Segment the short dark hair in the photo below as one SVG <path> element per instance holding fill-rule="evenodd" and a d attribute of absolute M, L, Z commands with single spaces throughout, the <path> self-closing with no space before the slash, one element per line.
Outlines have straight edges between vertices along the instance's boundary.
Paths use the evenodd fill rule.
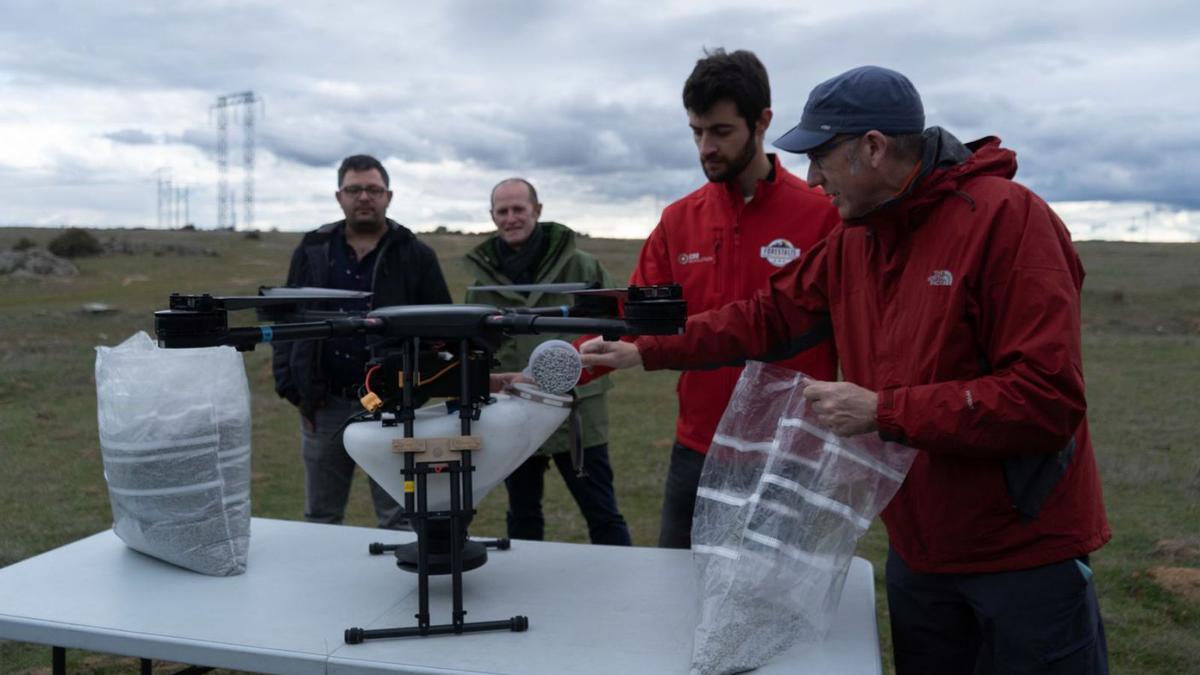
<path fill-rule="evenodd" d="M 344 159 L 339 167 L 337 176 L 338 180 L 338 188 L 340 189 L 346 173 L 350 171 L 362 172 L 369 171 L 373 169 L 379 171 L 386 187 L 390 187 L 389 176 L 387 171 L 379 160 L 370 155 L 352 155 Z"/>
<path fill-rule="evenodd" d="M 490 199 L 490 205 L 494 208 L 494 195 L 496 190 L 501 186 L 507 183 L 518 182 L 523 184 L 528 188 L 531 206 L 535 207 L 539 204 L 536 190 L 532 184 L 526 179 L 518 177 L 511 177 L 503 180 L 496 184 L 492 189 Z"/>
<path fill-rule="evenodd" d="M 699 59 L 684 86 L 682 96 L 685 109 L 700 114 L 705 114 L 721 100 L 732 100 L 736 105 L 739 115 L 745 119 L 750 130 L 754 131 L 758 120 L 764 110 L 770 107 L 770 87 L 766 69 L 754 53 L 746 50 L 737 50 L 729 54 L 721 47 L 710 51 L 706 49 L 704 58 Z"/>

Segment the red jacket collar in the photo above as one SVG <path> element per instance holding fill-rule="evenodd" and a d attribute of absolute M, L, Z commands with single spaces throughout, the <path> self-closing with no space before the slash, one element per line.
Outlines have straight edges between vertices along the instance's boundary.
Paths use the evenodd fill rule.
<path fill-rule="evenodd" d="M 772 169 L 765 178 L 757 180 L 753 199 L 761 199 L 779 188 L 785 175 L 789 175 L 776 153 L 768 153 L 767 158 L 772 162 Z M 728 181 L 714 186 L 724 195 L 734 214 L 740 213 L 741 209 L 748 204 L 737 183 L 733 181 Z"/>

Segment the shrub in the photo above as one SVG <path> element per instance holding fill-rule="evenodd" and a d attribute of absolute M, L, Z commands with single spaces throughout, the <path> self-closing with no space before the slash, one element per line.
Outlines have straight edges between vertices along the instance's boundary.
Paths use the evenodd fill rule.
<path fill-rule="evenodd" d="M 52 240 L 48 246 L 50 252 L 60 257 L 69 258 L 83 257 L 102 254 L 103 249 L 99 241 L 90 232 L 77 228 L 69 228 Z"/>
<path fill-rule="evenodd" d="M 11 246 L 12 250 L 17 251 L 24 251 L 35 247 L 38 245 L 33 241 L 27 237 L 23 237 Z"/>

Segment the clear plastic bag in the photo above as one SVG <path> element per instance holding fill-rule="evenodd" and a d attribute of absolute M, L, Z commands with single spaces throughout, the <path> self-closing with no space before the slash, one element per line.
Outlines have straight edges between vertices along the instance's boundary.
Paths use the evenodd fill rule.
<path fill-rule="evenodd" d="M 142 331 L 115 347 L 97 347 L 95 372 L 100 443 L 116 534 L 134 550 L 203 574 L 228 576 L 245 572 L 250 528 L 250 456 L 251 430 L 248 386 L 241 355 L 231 347 L 192 349 L 161 349 Z"/>
<path fill-rule="evenodd" d="M 759 667 L 797 642 L 823 640 L 835 613 L 856 543 L 901 485 L 916 452 L 913 448 L 883 441 L 874 433 L 844 439 L 819 426 L 801 394 L 800 373 L 763 363 L 748 362 L 716 431 L 701 474 L 692 531 L 692 548 L 698 572 L 700 609 L 693 647 L 692 673 L 703 675 L 733 673 Z"/>

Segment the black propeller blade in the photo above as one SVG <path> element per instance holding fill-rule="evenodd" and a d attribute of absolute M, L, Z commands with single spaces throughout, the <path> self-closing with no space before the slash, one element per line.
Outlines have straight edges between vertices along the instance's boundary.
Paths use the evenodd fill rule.
<path fill-rule="evenodd" d="M 305 300 L 344 299 L 356 299 L 370 297 L 372 292 L 315 287 L 260 287 L 260 296 L 275 297 L 299 298 Z"/>
<path fill-rule="evenodd" d="M 583 282 L 569 282 L 565 283 L 531 284 L 492 285 L 467 287 L 467 291 L 505 291 L 528 292 L 563 293 L 582 291 L 597 288 L 594 284 Z"/>
<path fill-rule="evenodd" d="M 208 311 L 214 309 L 221 309 L 227 311 L 289 305 L 310 301 L 360 299 L 368 298 L 373 294 L 369 292 L 309 287 L 262 287 L 258 296 L 219 296 L 171 294 L 170 309 L 194 311 Z"/>

